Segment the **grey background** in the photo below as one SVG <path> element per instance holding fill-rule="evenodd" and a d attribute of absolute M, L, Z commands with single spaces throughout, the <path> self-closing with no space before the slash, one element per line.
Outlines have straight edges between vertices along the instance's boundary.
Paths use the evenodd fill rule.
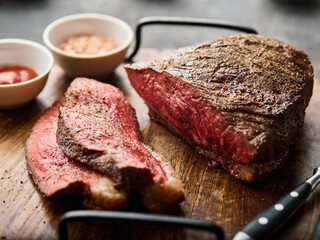
<path fill-rule="evenodd" d="M 139 18 L 147 16 L 172 16 L 199 17 L 230 21 L 253 27 L 260 33 L 264 35 L 274 37 L 305 51 L 309 56 L 315 69 L 315 76 L 320 80 L 320 0 L 298 0 L 294 1 L 284 0 L 0 0 L 0 38 L 22 38 L 36 41 L 42 44 L 42 32 L 49 23 L 58 18 L 67 15 L 76 13 L 89 12 L 101 13 L 115 16 L 121 18 L 134 28 Z M 219 37 L 226 34 L 235 33 L 234 31 L 221 30 L 204 27 L 148 26 L 143 31 L 142 47 L 149 48 L 176 48 Z"/>

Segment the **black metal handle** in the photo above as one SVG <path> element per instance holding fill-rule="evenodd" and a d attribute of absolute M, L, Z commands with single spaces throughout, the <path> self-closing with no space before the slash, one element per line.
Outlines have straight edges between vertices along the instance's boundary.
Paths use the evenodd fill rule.
<path fill-rule="evenodd" d="M 211 222 L 191 219 L 180 217 L 160 215 L 151 214 L 147 214 L 128 212 L 107 211 L 85 210 L 80 210 L 78 211 L 71 211 L 64 214 L 61 218 L 59 226 L 59 236 L 60 240 L 65 240 L 68 238 L 67 229 L 67 224 L 73 222 L 77 222 L 82 221 L 86 222 L 91 221 L 97 221 L 105 223 L 119 224 L 124 225 L 154 225 L 170 227 L 179 228 L 190 228 L 207 231 L 211 232 L 216 234 L 218 240 L 224 240 L 224 234 L 221 228 Z"/>
<path fill-rule="evenodd" d="M 139 20 L 135 32 L 135 46 L 130 56 L 125 61 L 132 61 L 133 58 L 137 53 L 140 47 L 141 41 L 141 30 L 143 26 L 148 25 L 156 24 L 177 25 L 202 26 L 214 27 L 218 28 L 222 28 L 240 31 L 248 33 L 252 33 L 256 34 L 258 32 L 252 28 L 244 26 L 239 25 L 235 23 L 223 21 L 214 20 L 210 19 L 198 18 L 173 17 L 164 17 L 156 16 L 154 17 L 146 17 Z"/>
<path fill-rule="evenodd" d="M 320 179 L 320 168 L 315 168 L 314 175 L 294 189 L 289 192 L 283 196 L 278 200 L 265 209 L 259 214 L 242 229 L 234 238 L 234 240 L 267 239 L 286 222 L 299 207 L 307 198 L 312 192 L 319 183 Z"/>

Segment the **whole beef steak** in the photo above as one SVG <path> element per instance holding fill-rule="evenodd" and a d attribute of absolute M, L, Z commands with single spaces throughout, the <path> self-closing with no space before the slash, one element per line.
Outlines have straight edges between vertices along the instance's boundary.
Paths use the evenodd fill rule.
<path fill-rule="evenodd" d="M 263 179 L 284 163 L 298 127 L 302 127 L 306 108 L 312 95 L 313 81 L 313 68 L 305 53 L 275 39 L 253 34 L 238 34 L 199 44 L 195 46 L 180 49 L 168 56 L 158 58 L 153 61 L 133 64 L 125 66 L 128 77 L 132 85 L 148 106 L 151 119 L 164 124 L 180 136 L 200 153 L 209 158 L 212 165 L 222 165 L 233 177 L 247 181 L 257 181 Z"/>
<path fill-rule="evenodd" d="M 168 161 L 161 156 L 155 153 L 149 148 L 142 143 L 139 129 L 134 109 L 130 105 L 121 91 L 112 85 L 102 83 L 91 79 L 81 78 L 77 78 L 70 85 L 65 95 L 66 100 L 64 104 L 60 109 L 57 136 L 57 142 L 64 153 L 70 158 L 89 165 L 98 171 L 109 176 L 120 185 L 139 190 L 146 207 L 153 212 L 163 212 L 175 205 L 184 199 L 184 192 L 181 180 L 175 172 Z"/>
<path fill-rule="evenodd" d="M 116 188 L 116 184 L 110 179 L 97 172 L 85 165 L 71 160 L 65 156 L 59 147 L 56 141 L 56 134 L 58 119 L 59 108 L 65 100 L 62 98 L 55 103 L 52 107 L 46 110 L 33 127 L 30 135 L 26 143 L 26 152 L 27 166 L 29 171 L 40 190 L 46 197 L 56 197 L 80 195 L 81 193 L 84 197 L 84 204 L 87 208 L 94 209 L 120 209 L 124 207 L 126 203 L 128 192 L 124 189 Z"/>

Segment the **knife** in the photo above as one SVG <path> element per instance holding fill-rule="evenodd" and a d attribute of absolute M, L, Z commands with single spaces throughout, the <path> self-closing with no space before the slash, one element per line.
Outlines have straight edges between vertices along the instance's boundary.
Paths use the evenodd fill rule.
<path fill-rule="evenodd" d="M 307 198 L 312 192 L 320 182 L 320 167 L 314 169 L 314 173 L 312 177 L 311 177 L 294 189 L 289 192 L 273 203 L 256 216 L 240 231 L 236 234 L 233 240 L 261 240 L 269 238 L 272 234 L 276 232 L 292 215 L 301 205 Z"/>

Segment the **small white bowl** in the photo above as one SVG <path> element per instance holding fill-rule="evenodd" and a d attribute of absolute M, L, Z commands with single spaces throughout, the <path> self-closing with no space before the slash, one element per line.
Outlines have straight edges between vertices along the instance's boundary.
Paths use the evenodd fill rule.
<path fill-rule="evenodd" d="M 114 71 L 116 67 L 120 65 L 124 61 L 126 53 L 133 39 L 133 32 L 130 26 L 120 19 L 114 17 L 101 14 L 89 13 L 81 13 L 63 17 L 49 24 L 44 31 L 43 36 L 44 43 L 52 52 L 55 58 L 56 63 L 71 77 L 88 77 L 100 80 L 104 79 Z M 88 55 L 71 53 L 61 50 L 58 46 L 70 37 L 83 34 L 98 34 L 112 38 L 120 45 L 115 49 L 109 52 L 102 54 Z"/>
<path fill-rule="evenodd" d="M 22 106 L 33 100 L 41 92 L 45 85 L 50 71 L 53 65 L 54 61 L 53 55 L 51 53 L 47 48 L 40 44 L 32 41 L 20 39 L 0 39 L 0 65 L 21 65 L 33 69 L 38 75 L 38 76 L 30 80 L 24 82 L 12 84 L 0 84 L 0 109 L 14 109 Z"/>

